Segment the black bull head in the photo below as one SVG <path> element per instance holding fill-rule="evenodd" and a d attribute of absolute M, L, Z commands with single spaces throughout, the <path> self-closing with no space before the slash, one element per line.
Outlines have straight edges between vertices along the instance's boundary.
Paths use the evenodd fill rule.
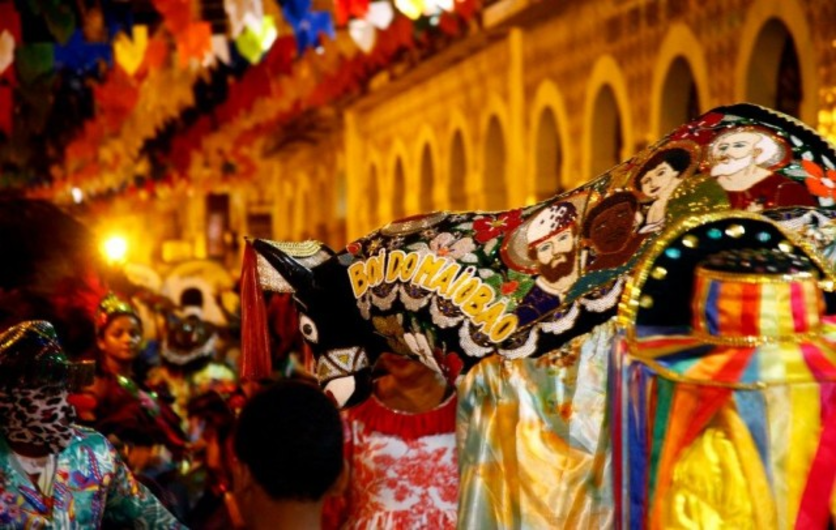
<path fill-rule="evenodd" d="M 338 254 L 315 242 L 300 244 L 254 240 L 263 287 L 293 293 L 300 313 L 300 331 L 316 355 L 318 380 L 343 405 L 355 404 L 369 396 L 372 367 L 381 353 L 388 351 L 412 357 L 453 380 L 486 355 L 498 354 L 510 359 L 538 356 L 556 349 L 617 315 L 625 281 L 659 236 L 684 219 L 733 210 L 757 211 L 795 228 L 814 225 L 820 229 L 805 232 L 824 253 L 833 251 L 832 206 L 836 197 L 836 151 L 813 130 L 790 118 L 751 104 L 718 108 L 679 128 L 660 141 L 585 185 L 534 205 L 500 212 L 432 213 L 395 221 L 348 245 Z"/>

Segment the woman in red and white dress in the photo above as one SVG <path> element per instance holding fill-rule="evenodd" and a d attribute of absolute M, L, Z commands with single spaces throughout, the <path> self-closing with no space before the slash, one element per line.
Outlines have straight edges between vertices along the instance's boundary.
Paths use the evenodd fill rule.
<path fill-rule="evenodd" d="M 386 374 L 376 380 L 373 397 L 344 413 L 348 484 L 343 495 L 332 499 L 325 511 L 324 528 L 361 529 L 452 529 L 456 526 L 458 475 L 455 435 L 456 393 L 440 375 L 420 363 L 395 354 L 384 354 L 379 361 Z"/>

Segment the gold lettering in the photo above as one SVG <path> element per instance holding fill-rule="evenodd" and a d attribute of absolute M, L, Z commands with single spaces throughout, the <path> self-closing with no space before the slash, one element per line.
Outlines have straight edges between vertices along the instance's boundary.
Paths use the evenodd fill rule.
<path fill-rule="evenodd" d="M 348 269 L 351 283 L 355 298 L 360 298 L 367 290 L 369 286 L 365 268 L 365 262 L 361 261 L 351 265 Z"/>
<path fill-rule="evenodd" d="M 432 279 L 441 269 L 445 262 L 445 258 L 437 258 L 431 254 L 426 254 L 423 259 L 417 271 L 412 279 L 412 283 L 428 289 Z"/>
<path fill-rule="evenodd" d="M 386 283 L 393 283 L 398 279 L 398 275 L 403 264 L 406 253 L 400 250 L 395 250 L 390 252 L 387 264 L 387 269 L 385 279 Z"/>
<path fill-rule="evenodd" d="M 473 267 L 468 267 L 453 283 L 446 292 L 445 297 L 449 299 L 452 299 L 457 291 L 462 285 L 473 277 L 475 270 Z"/>
<path fill-rule="evenodd" d="M 474 316 L 473 323 L 482 326 L 481 329 L 488 331 L 495 325 L 498 320 L 506 310 L 507 304 L 505 301 L 500 301 L 490 305 L 482 312 Z"/>
<path fill-rule="evenodd" d="M 481 284 L 480 280 L 474 278 L 470 278 L 465 282 L 463 282 L 459 288 L 455 292 L 452 298 L 454 304 L 461 307 L 464 303 L 474 292 Z"/>
<path fill-rule="evenodd" d="M 381 253 L 368 259 L 366 263 L 366 273 L 368 278 L 369 286 L 372 287 L 379 285 L 383 281 L 384 275 L 384 268 L 383 263 L 385 259 L 385 251 L 381 251 Z"/>
<path fill-rule="evenodd" d="M 495 343 L 500 343 L 506 339 L 515 331 L 518 324 L 518 319 L 516 315 L 512 314 L 508 314 L 501 318 L 499 322 L 493 326 L 488 334 L 491 341 Z"/>
<path fill-rule="evenodd" d="M 471 317 L 476 324 L 475 317 L 482 312 L 487 304 L 493 301 L 494 297 L 494 293 L 492 288 L 480 282 L 479 286 L 467 300 L 461 305 L 462 311 Z"/>
<path fill-rule="evenodd" d="M 416 252 L 411 252 L 407 254 L 400 272 L 400 277 L 401 281 L 405 282 L 409 282 L 415 272 L 417 264 L 418 264 L 419 256 Z"/>
<path fill-rule="evenodd" d="M 437 292 L 440 296 L 447 297 L 451 283 L 461 269 L 460 265 L 454 262 L 452 262 L 433 278 L 428 287 L 431 290 Z"/>

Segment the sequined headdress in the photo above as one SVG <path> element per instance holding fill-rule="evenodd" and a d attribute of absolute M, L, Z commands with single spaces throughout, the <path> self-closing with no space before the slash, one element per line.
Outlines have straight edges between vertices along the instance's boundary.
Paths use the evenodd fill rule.
<path fill-rule="evenodd" d="M 134 306 L 127 301 L 119 297 L 115 293 L 110 292 L 100 301 L 96 314 L 96 331 L 99 335 L 115 317 L 125 315 L 133 317 L 141 324 L 141 320 Z"/>
<path fill-rule="evenodd" d="M 618 344 L 616 357 L 614 463 L 626 498 L 617 500 L 619 517 L 639 527 L 672 527 L 680 523 L 673 502 L 689 503 L 695 496 L 694 483 L 739 499 L 739 511 L 757 527 L 777 527 L 782 506 L 797 513 L 798 526 L 823 527 L 817 514 L 828 514 L 832 476 L 821 478 L 832 466 L 828 461 L 836 428 L 829 410 L 834 402 L 831 389 L 836 379 L 836 342 L 832 338 L 833 315 L 827 315 L 827 290 L 833 290 L 832 268 L 806 244 L 764 217 L 738 212 L 693 217 L 673 227 L 657 240 L 626 288 L 619 315 L 625 339 Z M 774 493 L 769 484 L 788 484 L 781 493 Z M 741 476 L 741 483 L 731 485 L 730 476 Z M 722 463 L 714 468 L 707 461 Z"/>
<path fill-rule="evenodd" d="M 45 321 L 26 321 L 13 326 L 0 335 L 0 387 L 26 387 L 50 385 L 66 385 L 70 382 L 71 365 L 59 342 L 52 324 Z"/>

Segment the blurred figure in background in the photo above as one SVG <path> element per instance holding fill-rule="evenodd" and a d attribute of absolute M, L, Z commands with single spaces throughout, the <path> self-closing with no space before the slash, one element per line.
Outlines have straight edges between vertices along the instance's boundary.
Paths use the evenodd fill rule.
<path fill-rule="evenodd" d="M 130 303 L 110 293 L 100 302 L 96 317 L 97 350 L 95 382 L 73 400 L 82 420 L 110 438 L 111 442 L 122 452 L 134 473 L 156 490 L 168 507 L 181 517 L 186 513 L 185 497 L 179 490 L 177 469 L 186 452 L 187 439 L 181 427 L 180 420 L 168 404 L 161 400 L 134 378 L 134 364 L 141 348 L 142 328 L 138 315 Z"/>
<path fill-rule="evenodd" d="M 232 445 L 232 435 L 237 413 L 245 400 L 242 394 L 223 395 L 213 390 L 190 400 L 188 408 L 190 423 L 196 424 L 196 432 L 200 433 L 199 439 L 194 446 L 194 458 L 189 481 L 199 486 L 199 495 L 192 509 L 186 519 L 187 524 L 193 529 L 214 530 L 243 527 L 243 520 L 232 495 L 232 463 L 234 456 Z"/>
<path fill-rule="evenodd" d="M 160 353 L 160 366 L 150 369 L 146 382 L 149 386 L 162 394 L 171 396 L 175 412 L 182 418 L 186 418 L 189 400 L 211 390 L 226 393 L 235 390 L 237 378 L 236 373 L 226 364 L 217 360 L 218 331 L 212 323 L 204 319 L 202 311 L 203 295 L 199 289 L 186 289 L 181 296 L 181 308 L 173 312 L 168 316 L 165 336 Z M 190 433 L 193 440 L 195 433 Z"/>
<path fill-rule="evenodd" d="M 342 497 L 329 501 L 324 522 L 324 528 L 373 529 L 452 529 L 456 527 L 458 475 L 455 435 L 456 397 L 454 390 L 441 375 L 419 362 L 398 354 L 383 353 L 376 368 L 385 373 L 374 382 L 374 393 L 367 401 L 343 413 L 346 443 L 345 452 L 348 465 L 348 487 Z"/>
<path fill-rule="evenodd" d="M 323 505 L 326 497 L 342 488 L 343 452 L 342 428 L 338 411 L 330 401 L 317 387 L 298 381 L 282 381 L 259 392 L 244 406 L 235 432 L 234 449 L 235 456 L 233 478 L 235 498 L 245 518 L 247 527 L 253 529 L 291 529 L 296 530 L 317 529 L 321 527 Z"/>
<path fill-rule="evenodd" d="M 95 431 L 73 424 L 74 411 L 67 400 L 74 367 L 68 360 L 58 341 L 52 325 L 45 321 L 27 321 L 11 327 L 0 335 L 0 472 L 0 526 L 35 528 L 99 528 L 104 521 L 123 527 L 182 528 L 180 524 L 144 486 L 137 482 L 105 437 Z"/>

